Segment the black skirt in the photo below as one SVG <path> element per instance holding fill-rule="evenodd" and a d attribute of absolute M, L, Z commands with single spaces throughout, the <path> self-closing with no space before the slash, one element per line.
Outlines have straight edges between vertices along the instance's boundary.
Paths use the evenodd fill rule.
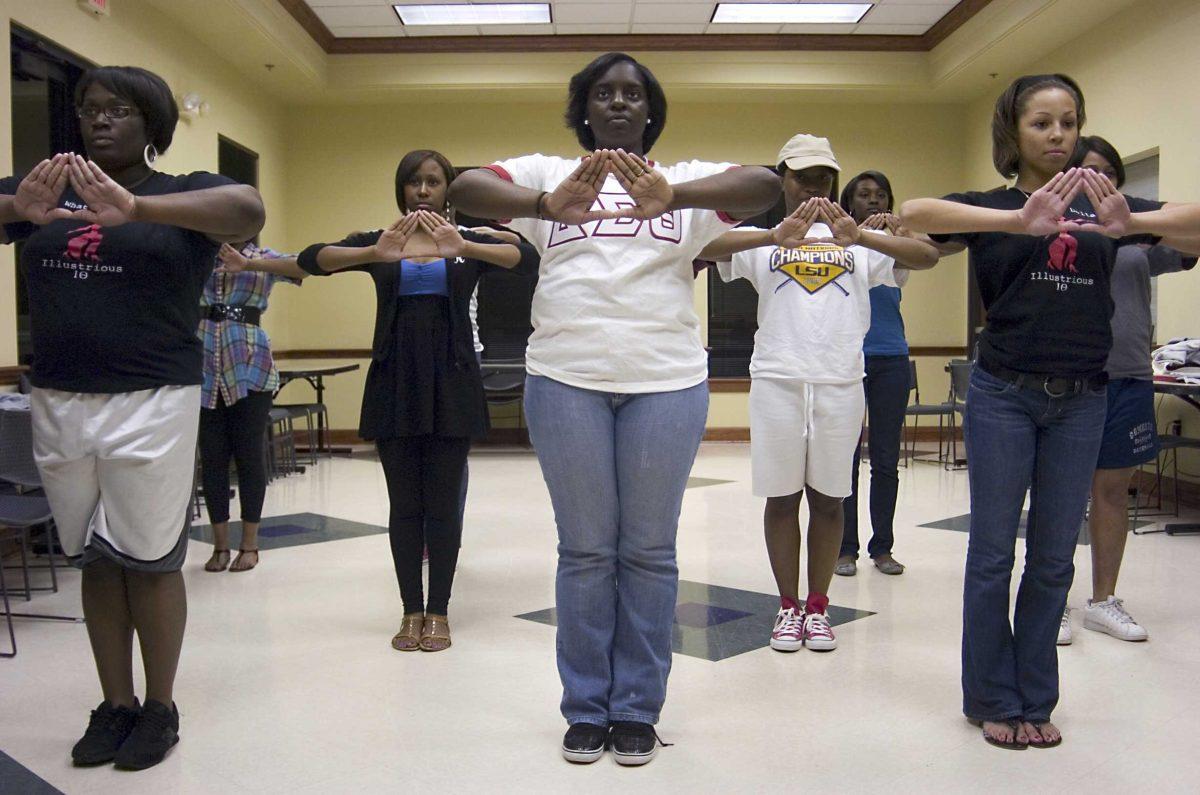
<path fill-rule="evenodd" d="M 487 432 L 487 413 L 480 374 L 476 362 L 460 363 L 455 361 L 450 333 L 449 304 L 447 297 L 432 295 L 399 296 L 392 345 L 384 357 L 374 357 L 367 374 L 359 432 L 362 438 L 372 440 L 409 436 L 430 435 L 465 438 L 481 438 Z"/>

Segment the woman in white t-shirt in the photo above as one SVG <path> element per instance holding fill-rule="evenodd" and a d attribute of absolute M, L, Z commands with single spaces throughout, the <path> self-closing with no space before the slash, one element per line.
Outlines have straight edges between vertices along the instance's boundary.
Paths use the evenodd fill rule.
<path fill-rule="evenodd" d="M 828 595 L 843 533 L 843 500 L 851 494 L 850 468 L 860 436 L 864 410 L 862 341 L 870 325 L 870 288 L 882 284 L 900 288 L 907 280 L 907 269 L 925 269 L 937 264 L 938 252 L 931 244 L 911 237 L 864 230 L 831 199 L 839 166 L 826 139 L 799 133 L 785 144 L 777 159 L 789 216 L 773 230 L 741 229 L 724 234 L 701 253 L 701 259 L 726 260 L 717 266 L 723 279 L 747 278 L 759 293 L 758 325 L 751 365 L 750 413 L 753 492 L 767 499 L 764 517 L 766 545 L 782 603 L 769 642 L 774 650 L 791 652 L 806 646 L 812 651 L 832 651 L 837 645 L 827 615 Z M 800 504 L 806 492 L 809 502 L 807 599 L 799 600 Z"/>
<path fill-rule="evenodd" d="M 569 724 L 562 751 L 570 762 L 593 762 L 610 743 L 619 764 L 643 764 L 654 756 L 656 723 L 665 698 L 677 588 L 676 533 L 683 492 L 707 419 L 707 361 L 693 304 L 693 259 L 704 246 L 736 223 L 771 206 L 779 194 L 779 179 L 768 169 L 692 161 L 664 167 L 643 159 L 665 126 L 666 100 L 654 75 L 627 54 L 610 53 L 596 59 L 571 79 L 566 120 L 589 155 L 572 159 L 530 154 L 461 175 L 452 186 L 451 199 L 461 211 L 480 217 L 505 218 L 542 253 L 528 349 L 525 406 L 532 438 L 553 503 L 560 541 L 556 587 L 558 664 L 564 690 L 561 709 Z"/>

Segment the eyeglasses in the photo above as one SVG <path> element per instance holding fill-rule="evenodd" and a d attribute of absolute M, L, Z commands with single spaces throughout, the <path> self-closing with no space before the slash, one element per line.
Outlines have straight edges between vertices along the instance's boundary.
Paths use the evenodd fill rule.
<path fill-rule="evenodd" d="M 96 120 L 101 113 L 109 120 L 118 120 L 128 118 L 133 112 L 133 108 L 127 105 L 110 105 L 102 107 L 91 105 L 86 105 L 76 109 L 76 114 L 79 119 L 90 121 Z"/>

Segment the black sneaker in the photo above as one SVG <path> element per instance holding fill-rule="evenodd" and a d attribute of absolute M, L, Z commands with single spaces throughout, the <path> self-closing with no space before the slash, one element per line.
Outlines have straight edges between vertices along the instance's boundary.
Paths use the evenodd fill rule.
<path fill-rule="evenodd" d="M 566 760 L 575 763 L 585 764 L 594 762 L 601 757 L 606 747 L 609 731 L 608 727 L 584 722 L 571 724 L 564 737 L 562 748 L 563 755 Z"/>
<path fill-rule="evenodd" d="M 157 701 L 148 700 L 143 706 L 132 733 L 117 752 L 114 760 L 116 767 L 131 770 L 141 770 L 154 766 L 163 760 L 168 752 L 178 741 L 179 714 L 173 703 L 170 708 Z"/>
<path fill-rule="evenodd" d="M 656 754 L 658 745 L 670 746 L 659 738 L 651 724 L 641 722 L 621 721 L 614 721 L 611 728 L 610 745 L 616 760 L 620 765 L 633 766 L 645 764 L 652 760 Z"/>
<path fill-rule="evenodd" d="M 132 732 L 141 708 L 135 699 L 134 707 L 114 706 L 106 700 L 93 710 L 85 733 L 72 749 L 72 759 L 75 765 L 96 765 L 113 761 L 119 749 Z"/>

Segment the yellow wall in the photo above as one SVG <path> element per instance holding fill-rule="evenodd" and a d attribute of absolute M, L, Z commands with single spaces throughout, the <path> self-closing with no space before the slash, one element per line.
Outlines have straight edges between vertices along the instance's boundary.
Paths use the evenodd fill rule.
<path fill-rule="evenodd" d="M 170 151 L 160 160 L 162 171 L 178 173 L 200 170 L 217 171 L 217 134 L 224 135 L 259 153 L 260 187 L 269 209 L 264 241 L 286 236 L 284 169 L 284 142 L 288 133 L 281 104 L 245 86 L 247 82 L 221 60 L 217 53 L 195 41 L 150 5 L 133 0 L 113 4 L 112 16 L 98 18 L 80 10 L 73 0 L 0 0 L 0 34 L 7 63 L 10 21 L 34 31 L 86 59 L 99 64 L 136 65 L 150 69 L 166 79 L 177 96 L 193 91 L 202 95 L 212 106 L 209 115 L 179 125 Z M 0 366 L 15 364 L 17 359 L 13 258 L 10 246 L 0 247 Z M 9 79 L 0 79 L 0 172 L 11 173 L 11 95 Z M 287 343 L 287 329 L 273 318 L 266 324 L 278 343 Z"/>
<path fill-rule="evenodd" d="M 480 165 L 500 158 L 537 151 L 570 155 L 578 150 L 572 134 L 561 125 L 561 104 L 475 105 L 466 99 L 459 103 L 440 103 L 418 112 L 401 104 L 291 110 L 289 128 L 302 132 L 291 137 L 287 155 L 289 228 L 285 241 L 267 237 L 268 243 L 296 250 L 311 242 L 333 240 L 353 230 L 377 228 L 395 218 L 393 172 L 400 155 L 412 148 L 437 148 L 458 165 Z M 671 104 L 668 128 L 651 154 L 663 163 L 692 158 L 771 164 L 781 144 L 797 131 L 829 136 L 847 177 L 870 167 L 886 171 L 901 197 L 944 193 L 962 186 L 964 122 L 960 107 L 948 105 L 870 105 L 805 103 L 795 95 L 776 104 L 710 105 L 690 101 Z M 369 348 L 374 314 L 373 285 L 363 274 L 346 275 L 307 281 L 302 291 L 277 291 L 272 314 L 287 316 L 289 346 L 296 349 Z M 933 272 L 915 274 L 905 294 L 904 313 L 912 345 L 965 345 L 965 272 L 961 256 L 944 262 Z M 354 428 L 361 396 L 361 378 L 351 375 L 330 380 L 327 399 L 334 428 Z M 714 395 L 709 425 L 748 427 L 745 394 Z M 931 397 L 945 394 L 944 360 L 923 363 L 921 378 Z M 703 279 L 697 282 L 697 313 L 704 318 L 707 298 Z"/>
<path fill-rule="evenodd" d="M 1190 0 L 1146 0 L 1087 31 L 1051 56 L 1022 70 L 1027 73 L 1063 72 L 1078 81 L 1086 98 L 1087 122 L 1083 133 L 1100 135 L 1110 141 L 1125 158 L 1156 150 L 1160 159 L 1160 197 L 1167 201 L 1200 202 L 1200 149 L 1195 138 L 1200 126 L 1200 94 L 1192 77 L 1200 73 L 1200 52 L 1195 45 L 1195 34 L 1200 28 L 1200 4 Z M 1199 336 L 1196 307 L 1200 305 L 1200 272 L 1167 276 L 1160 282 L 1157 337 L 1161 342 L 1176 336 Z M 982 189 L 996 186 L 1002 181 L 991 165 L 989 128 L 994 100 L 1005 84 L 999 80 L 995 92 L 972 103 L 965 111 L 970 143 L 966 156 L 967 185 Z M 1182 418 L 1184 435 L 1200 437 L 1200 413 L 1173 399 L 1166 399 L 1159 413 L 1160 428 L 1176 417 Z M 1196 471 L 1195 461 L 1185 468 Z"/>

